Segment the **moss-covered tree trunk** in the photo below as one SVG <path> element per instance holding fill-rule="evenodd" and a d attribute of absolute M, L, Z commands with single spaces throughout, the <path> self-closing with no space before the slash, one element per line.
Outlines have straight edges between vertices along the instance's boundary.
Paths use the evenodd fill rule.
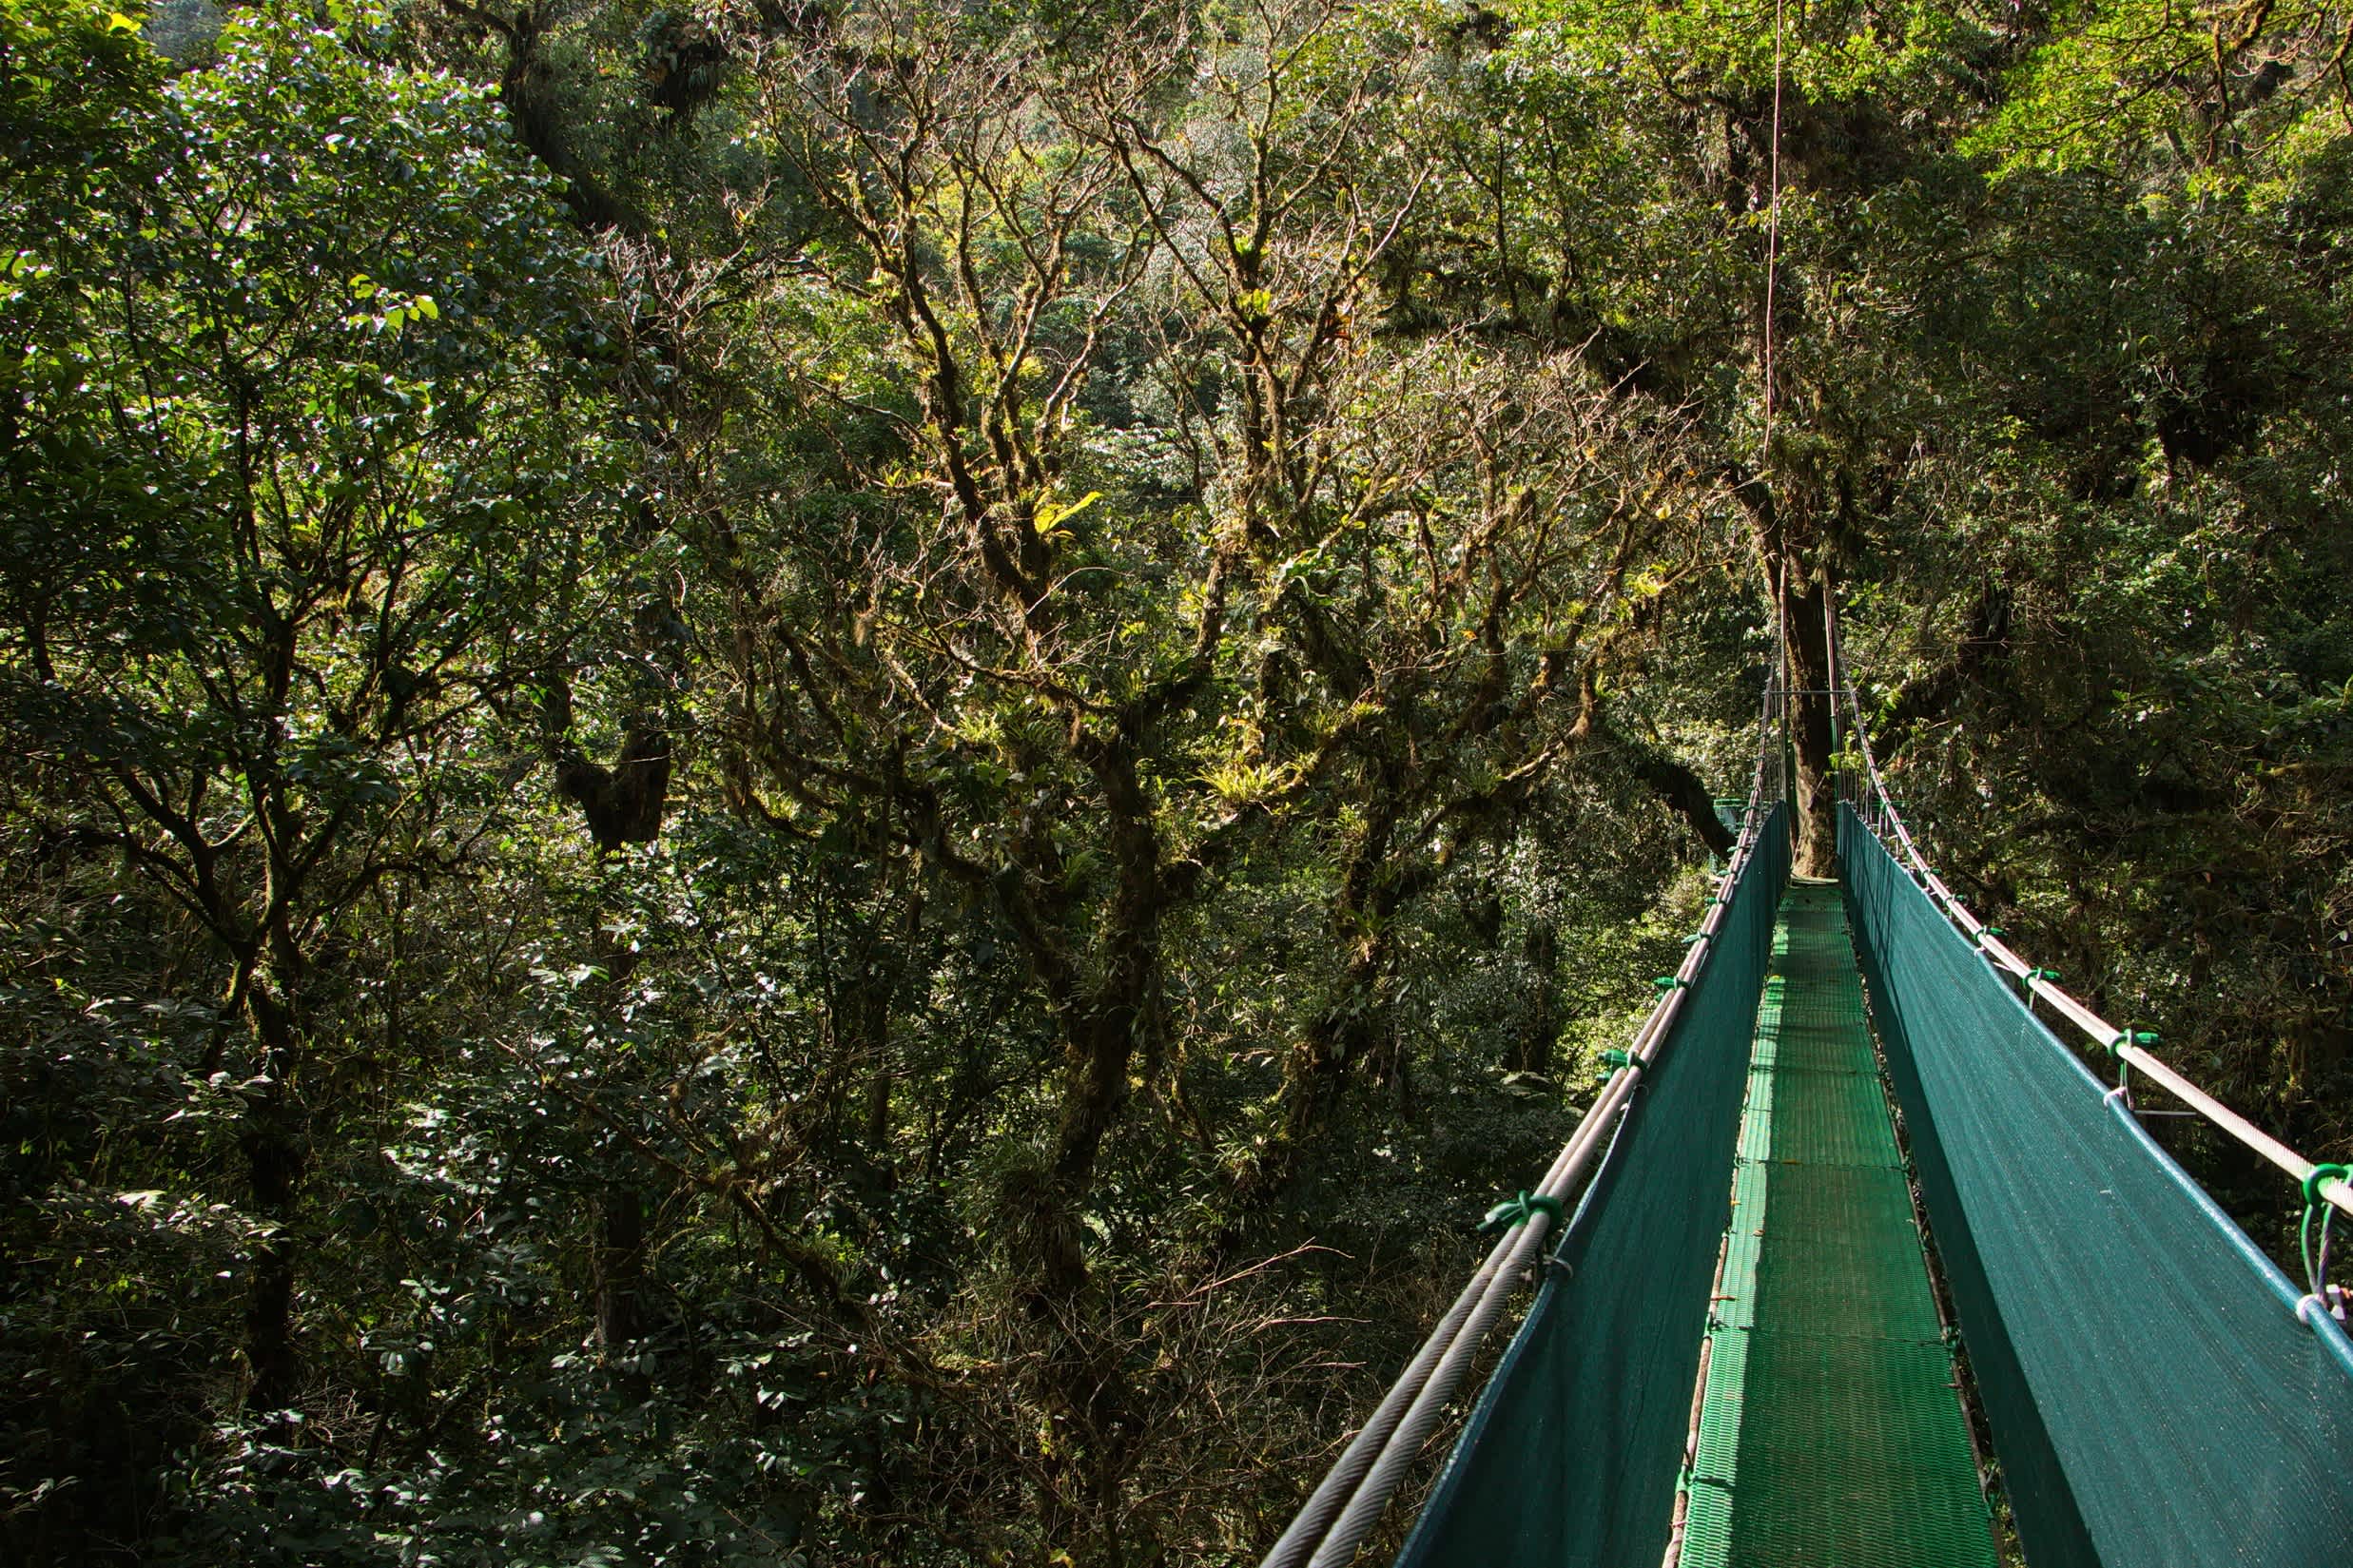
<path fill-rule="evenodd" d="M 1794 768 L 1793 829 L 1796 836 L 1795 869 L 1804 877 L 1832 878 L 1838 874 L 1834 730 L 1829 692 L 1834 681 L 1824 614 L 1826 568 L 1810 574 L 1783 579 L 1781 594 L 1792 693 L 1789 725 Z"/>

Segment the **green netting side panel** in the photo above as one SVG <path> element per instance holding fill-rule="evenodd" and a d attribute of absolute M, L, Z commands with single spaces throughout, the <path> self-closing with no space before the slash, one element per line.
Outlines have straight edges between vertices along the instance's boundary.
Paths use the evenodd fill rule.
<path fill-rule="evenodd" d="M 1788 857 L 1784 814 L 1777 807 L 1729 911 L 1713 954 L 1566 1229 L 1544 1287 L 1489 1384 L 1399 1559 L 1399 1564 L 1571 1567 L 1659 1562 L 1665 1549 L 1720 1240 L 1727 1224 L 1736 1125 L 1748 1074 L 1750 1041 Z"/>
<path fill-rule="evenodd" d="M 2014 992 L 1849 812 L 1841 820 L 1841 850 L 1875 1015 L 2022 1541 L 2033 1568 L 2196 1568 L 2299 1564 L 2337 1559 L 2353 1537 L 2353 1344 L 2336 1325 L 2308 1326 L 2293 1312 L 2298 1291 L 2116 1104 L 2072 1052 L 2030 1015 Z"/>

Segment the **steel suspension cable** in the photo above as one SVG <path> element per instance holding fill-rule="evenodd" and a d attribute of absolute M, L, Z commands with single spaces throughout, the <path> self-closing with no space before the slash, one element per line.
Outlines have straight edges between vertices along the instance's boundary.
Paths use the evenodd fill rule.
<path fill-rule="evenodd" d="M 1834 691 L 1843 689 L 1849 706 L 1851 730 L 1863 768 L 1856 804 L 1867 829 L 1900 851 L 1899 860 L 1944 915 L 1998 966 L 2094 1042 L 2158 1083 L 2230 1136 L 2341 1210 L 2353 1214 L 2353 1186 L 2334 1175 L 2312 1181 L 2319 1166 L 2220 1102 L 2146 1048 L 2129 1030 L 2119 1030 L 2053 982 L 2051 972 L 2031 963 L 1999 939 L 2001 934 L 1973 914 L 1932 868 L 1890 792 L 1874 753 L 1858 697 L 1840 659 L 1834 627 L 1830 636 Z"/>
<path fill-rule="evenodd" d="M 1781 135 L 1783 78 L 1783 24 L 1785 0 L 1776 0 L 1773 35 L 1774 52 L 1772 111 L 1769 152 L 1768 239 L 1762 349 L 1763 393 L 1763 448 L 1761 468 L 1769 479 L 1775 469 L 1773 439 L 1776 408 L 1775 339 L 1780 188 L 1779 167 Z"/>
<path fill-rule="evenodd" d="M 1663 1048 L 1693 983 L 1703 969 L 1756 850 L 1771 805 L 1780 798 L 1779 729 L 1787 712 L 1778 674 L 1764 692 L 1759 717 L 1757 757 L 1740 832 L 1700 930 L 1674 979 L 1634 1035 L 1624 1064 L 1615 1069 L 1533 1191 L 1527 1215 L 1498 1239 L 1462 1291 L 1264 1558 L 1259 1568 L 1337 1568 L 1351 1559 L 1372 1529 L 1457 1392 L 1479 1345 L 1518 1287 L 1551 1228 L 1551 1210 L 1560 1210 L 1604 1148 L 1645 1072 Z"/>

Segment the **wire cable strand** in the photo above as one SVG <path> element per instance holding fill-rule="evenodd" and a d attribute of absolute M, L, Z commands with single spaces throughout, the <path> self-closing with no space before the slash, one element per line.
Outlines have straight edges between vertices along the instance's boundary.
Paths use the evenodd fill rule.
<path fill-rule="evenodd" d="M 1779 169 L 1781 136 L 1784 68 L 1783 47 L 1784 0 L 1776 0 L 1773 35 L 1774 50 L 1773 91 L 1769 153 L 1768 234 L 1762 344 L 1762 376 L 1763 446 L 1761 465 L 1769 490 L 1776 466 L 1773 442 L 1777 404 L 1775 364 L 1780 180 Z"/>

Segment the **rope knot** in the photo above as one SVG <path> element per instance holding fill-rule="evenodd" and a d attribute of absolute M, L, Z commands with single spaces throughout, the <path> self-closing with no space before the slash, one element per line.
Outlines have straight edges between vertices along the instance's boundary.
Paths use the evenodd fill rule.
<path fill-rule="evenodd" d="M 2353 1183 L 2353 1168 L 2343 1164 L 2324 1163 L 2315 1165 L 2303 1180 L 2303 1191 L 2307 1207 L 2318 1207 L 2324 1201 L 2321 1190 L 2324 1184 L 2331 1179 Z"/>
<path fill-rule="evenodd" d="M 1563 1207 L 1560 1198 L 1543 1194 L 1532 1194 L 1522 1189 L 1513 1198 L 1501 1201 L 1488 1210 L 1480 1227 L 1480 1234 L 1492 1234 L 1527 1222 L 1536 1213 L 1545 1213 L 1557 1222 L 1563 1214 Z"/>

